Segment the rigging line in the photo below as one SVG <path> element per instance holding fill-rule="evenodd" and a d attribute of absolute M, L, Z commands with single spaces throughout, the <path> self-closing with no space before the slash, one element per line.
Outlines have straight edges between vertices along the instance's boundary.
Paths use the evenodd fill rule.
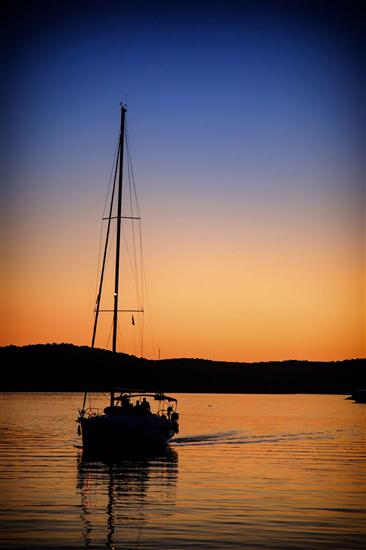
<path fill-rule="evenodd" d="M 145 266 L 144 258 L 142 256 L 142 261 L 143 281 L 145 289 L 145 298 L 147 306 L 148 314 L 148 323 L 150 331 L 151 343 L 152 345 L 153 355 L 155 355 L 155 341 L 154 339 L 152 319 L 149 293 L 147 283 L 146 269 Z M 144 310 L 145 312 L 145 307 Z"/>
<path fill-rule="evenodd" d="M 142 225 L 140 220 L 139 227 L 139 243 L 140 253 L 141 273 L 140 272 L 141 279 L 140 283 L 141 287 L 141 299 L 142 307 L 144 304 L 144 272 L 143 268 L 144 258 L 143 253 L 142 232 Z"/>
<path fill-rule="evenodd" d="M 102 217 L 100 224 L 99 241 L 98 249 L 98 253 L 97 270 L 96 275 L 94 295 L 98 294 L 97 293 L 98 282 L 100 270 L 101 247 L 103 230 L 103 220 L 106 208 L 108 198 L 112 181 L 114 169 L 118 153 L 118 140 L 115 150 L 111 172 L 109 177 L 109 181 L 104 203 Z"/>
<path fill-rule="evenodd" d="M 105 199 L 102 218 L 104 217 L 110 189 L 112 181 L 114 181 L 115 177 L 115 175 L 113 178 L 113 173 L 114 173 L 118 155 L 119 151 L 119 139 L 118 139 L 116 144 L 112 167 L 109 179 L 109 183 Z"/>
<path fill-rule="evenodd" d="M 107 228 L 106 241 L 103 257 L 103 261 L 100 279 L 99 291 L 97 296 L 92 337 L 91 348 L 94 348 L 99 311 L 104 273 L 107 251 L 109 234 L 111 219 L 109 219 Z M 113 202 L 116 183 L 116 179 L 118 160 L 119 153 L 120 147 L 120 140 L 118 140 L 118 146 L 114 156 L 115 169 L 114 174 L 112 194 L 111 198 L 110 213 L 109 218 L 111 217 L 113 206 Z M 113 168 L 112 169 L 108 189 L 103 212 L 104 213 L 111 183 L 112 180 Z M 88 392 L 86 390 L 84 393 L 83 406 L 83 410 L 85 409 L 85 405 Z M 99 271 L 100 254 L 101 248 L 99 248 L 98 266 L 97 270 Z"/>
<path fill-rule="evenodd" d="M 147 298 L 148 316 L 148 320 L 150 328 L 151 338 L 153 350 L 153 353 L 155 353 L 155 345 L 153 332 L 152 327 L 151 310 L 149 297 L 147 283 L 146 272 L 144 260 L 143 246 L 142 235 L 142 225 L 140 220 L 139 227 L 140 254 L 141 268 L 141 295 L 142 305 L 145 301 L 145 293 Z M 126 123 L 125 132 L 125 140 L 127 156 L 127 160 L 129 168 L 131 172 L 134 195 L 138 216 L 140 219 L 141 217 L 140 208 L 138 199 L 134 174 L 130 149 L 127 124 Z M 143 341 L 143 335 L 144 335 L 142 330 L 142 343 Z M 143 349 L 143 342 L 142 344 L 142 351 Z M 144 319 L 144 314 L 142 316 Z"/>
<path fill-rule="evenodd" d="M 129 189 L 130 205 L 132 217 L 134 215 L 133 206 L 132 190 L 131 181 L 132 180 L 134 191 L 135 202 L 137 210 L 138 215 L 141 219 L 140 211 L 137 199 L 134 181 L 133 170 L 130 152 L 129 153 L 128 135 L 127 126 L 125 129 L 125 137 L 127 157 L 128 179 L 129 185 Z M 135 272 L 137 278 L 137 256 L 136 249 L 135 226 L 134 221 L 132 218 L 132 231 L 133 251 L 135 266 Z"/>
<path fill-rule="evenodd" d="M 134 193 L 137 211 L 138 212 L 138 216 L 141 217 L 140 214 L 140 210 L 139 203 L 136 190 L 135 180 L 132 162 L 132 158 L 131 157 L 129 143 L 127 125 L 126 127 L 125 135 L 126 139 L 126 147 L 128 163 L 130 164 L 132 178 Z"/>
<path fill-rule="evenodd" d="M 135 330 L 132 330 L 133 339 L 133 343 L 134 355 L 137 356 L 138 356 L 136 345 L 136 341 Z"/>
<path fill-rule="evenodd" d="M 101 271 L 99 288 L 96 302 L 95 315 L 93 330 L 92 343 L 91 347 L 94 347 L 97 326 L 98 320 L 100 303 L 101 299 L 104 275 L 108 253 L 108 248 L 109 238 L 111 223 L 111 216 L 113 208 L 114 198 L 116 185 L 117 173 L 118 162 L 116 162 L 114 174 L 114 178 L 109 212 L 109 217 L 108 221 L 107 228 L 106 238 Z"/>
<path fill-rule="evenodd" d="M 142 230 L 142 226 L 140 221 L 139 227 L 140 247 L 141 271 L 141 286 L 142 302 L 145 303 L 145 294 L 146 296 L 147 305 L 148 313 L 148 322 L 150 329 L 152 345 L 153 349 L 153 353 L 155 353 L 155 345 L 153 332 L 152 327 L 151 311 L 150 302 L 147 283 L 146 270 L 145 266 L 143 249 Z M 138 216 L 141 218 L 139 203 L 137 193 L 133 168 L 130 150 L 129 142 L 127 124 L 125 129 L 126 145 L 127 159 L 130 167 L 132 179 L 134 194 Z"/>
<path fill-rule="evenodd" d="M 125 348 L 123 340 L 122 333 L 119 320 L 118 322 L 117 320 L 117 332 L 119 343 L 119 348 L 122 353 Z"/>
<path fill-rule="evenodd" d="M 137 280 L 137 274 L 138 270 L 137 263 L 136 242 L 135 231 L 135 222 L 133 218 L 132 219 L 131 221 L 132 225 L 131 227 L 132 231 L 132 235 L 133 255 L 134 265 L 136 277 L 136 282 Z M 127 163 L 128 171 L 129 195 L 130 203 L 131 215 L 132 217 L 134 216 L 133 207 L 132 192 L 131 187 L 131 179 L 130 164 L 129 162 Z"/>
<path fill-rule="evenodd" d="M 97 269 L 96 274 L 95 285 L 94 296 L 96 296 L 97 292 L 99 278 L 100 266 L 101 246 L 102 242 L 103 226 L 103 220 L 101 220 L 100 226 L 99 237 L 98 254 Z"/>
<path fill-rule="evenodd" d="M 132 197 L 131 184 L 131 166 L 130 157 L 127 150 L 127 146 L 126 144 L 127 158 L 127 167 L 129 186 L 130 206 L 131 212 L 131 216 L 134 216 L 133 207 Z M 125 131 L 125 143 L 127 143 L 127 139 L 126 130 Z"/>
<path fill-rule="evenodd" d="M 109 241 L 107 254 L 106 261 L 106 267 L 108 266 L 111 253 L 113 249 L 114 241 L 115 243 L 116 231 L 116 227 L 112 225 L 112 232 L 111 230 Z M 97 295 L 98 282 L 99 278 L 100 268 L 99 270 L 100 260 L 101 248 L 103 229 L 102 224 L 103 226 L 103 220 L 102 223 L 100 233 L 99 249 L 98 266 L 98 271 L 96 275 L 95 291 L 93 295 Z M 93 317 L 94 317 L 95 309 L 95 305 L 94 303 Z"/>
<path fill-rule="evenodd" d="M 88 396 L 89 404 L 89 408 L 95 408 L 95 405 L 99 396 L 99 392 L 93 392 L 89 392 Z M 103 397 L 107 398 L 108 396 L 109 395 L 105 392 L 100 392 L 101 393 Z"/>
<path fill-rule="evenodd" d="M 108 267 L 111 254 L 114 248 L 116 236 L 116 229 L 115 225 L 112 229 L 110 236 L 106 260 L 106 268 Z M 100 308 L 101 302 L 101 298 L 100 301 L 99 306 Z M 95 310 L 94 308 L 94 312 L 95 314 Z"/>
<path fill-rule="evenodd" d="M 141 215 L 137 193 L 134 174 L 133 169 L 132 161 L 129 147 L 127 127 L 126 130 L 126 144 L 127 158 L 127 162 L 129 173 L 129 179 L 131 174 L 135 202 L 136 206 L 139 219 L 140 217 L 139 230 L 139 247 L 141 266 L 142 264 L 143 253 L 142 240 L 142 232 Z M 143 271 L 141 267 L 141 280 L 139 283 L 141 286 L 141 299 L 142 305 L 144 302 L 144 294 L 143 275 Z"/>
<path fill-rule="evenodd" d="M 139 305 L 143 310 L 143 305 L 141 301 L 140 290 L 137 281 L 137 274 L 134 270 L 133 262 L 132 261 L 128 243 L 125 232 L 123 226 L 122 227 L 122 233 L 126 251 L 128 256 L 129 264 L 131 270 L 137 296 L 137 299 L 139 303 Z"/>
<path fill-rule="evenodd" d="M 141 357 L 143 357 L 144 347 L 144 311 L 141 316 Z"/>
<path fill-rule="evenodd" d="M 125 130 L 127 161 L 129 169 L 131 172 L 135 201 L 138 215 L 141 221 L 141 216 L 139 204 L 136 187 L 134 174 L 131 155 L 130 152 L 128 133 L 128 129 L 126 124 Z M 143 264 L 143 252 L 142 229 L 142 225 L 140 220 L 139 227 L 139 241 L 141 268 L 141 297 L 142 305 L 144 302 L 144 275 L 142 266 Z"/>
<path fill-rule="evenodd" d="M 110 328 L 107 340 L 106 347 L 107 348 L 108 348 L 110 339 L 111 337 L 111 335 L 113 327 L 113 319 L 110 326 Z"/>
<path fill-rule="evenodd" d="M 133 257 L 134 269 L 135 285 L 138 299 L 142 309 L 143 307 L 143 285 L 141 284 L 142 280 L 142 269 L 140 269 L 141 275 L 140 273 L 141 281 L 139 280 L 138 273 L 138 266 L 137 253 L 136 240 L 135 223 L 132 218 L 132 228 L 131 226 L 132 234 Z M 143 355 L 143 322 L 141 322 L 141 326 L 139 326 L 140 337 L 136 343 L 136 330 L 133 330 L 133 343 L 134 355 L 142 357 Z M 128 179 L 129 189 L 129 195 L 131 215 L 134 216 L 133 203 L 132 189 L 131 182 L 132 177 L 131 172 L 131 164 L 129 156 L 127 156 Z M 139 229 L 138 233 L 141 240 L 141 221 L 140 219 L 138 225 Z"/>
<path fill-rule="evenodd" d="M 92 409 L 97 408 L 95 407 L 96 401 L 96 395 L 90 392 L 89 393 L 88 395 L 89 399 L 89 408 Z"/>
<path fill-rule="evenodd" d="M 112 230 L 110 241 L 108 249 L 106 263 L 106 267 L 109 263 L 109 260 L 112 252 L 114 248 L 116 236 L 116 226 L 114 226 Z"/>
<path fill-rule="evenodd" d="M 128 163 L 129 169 L 131 173 L 134 195 L 138 216 L 141 220 L 141 215 L 140 210 L 136 187 L 135 179 L 133 169 L 132 161 L 129 146 L 127 134 L 126 135 L 126 146 Z M 140 222 L 139 225 L 139 237 L 140 259 L 142 265 L 143 255 L 142 229 L 141 221 Z M 144 292 L 143 275 L 143 271 L 141 268 L 141 288 L 142 304 L 144 301 Z"/>

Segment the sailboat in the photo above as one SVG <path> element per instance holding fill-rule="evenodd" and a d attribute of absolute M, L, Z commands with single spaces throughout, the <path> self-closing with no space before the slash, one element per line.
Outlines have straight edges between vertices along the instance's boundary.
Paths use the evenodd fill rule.
<path fill-rule="evenodd" d="M 82 446 L 85 451 L 110 452 L 120 451 L 132 452 L 136 450 L 150 451 L 159 448 L 165 448 L 172 437 L 179 431 L 177 405 L 177 399 L 160 392 L 156 393 L 133 389 L 118 387 L 112 382 L 109 394 L 109 400 L 103 410 L 87 406 L 88 391 L 84 392 L 83 406 L 79 409 L 76 421 L 78 425 L 78 433 L 82 438 Z M 116 241 L 114 267 L 113 317 L 112 336 L 112 352 L 117 355 L 117 342 L 118 320 L 119 313 L 129 311 L 144 311 L 135 309 L 131 310 L 119 309 L 121 241 L 121 227 L 123 219 L 141 219 L 138 217 L 122 215 L 123 157 L 124 158 L 126 106 L 121 103 L 120 131 L 108 217 L 104 218 L 107 222 L 107 229 L 96 304 L 91 349 L 95 346 L 99 315 L 101 311 L 101 303 L 108 251 L 110 230 L 112 223 L 116 223 Z"/>

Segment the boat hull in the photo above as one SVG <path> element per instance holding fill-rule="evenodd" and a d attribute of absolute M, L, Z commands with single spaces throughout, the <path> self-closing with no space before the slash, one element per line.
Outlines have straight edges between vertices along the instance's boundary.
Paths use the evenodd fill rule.
<path fill-rule="evenodd" d="M 95 451 L 111 452 L 115 451 L 128 453 L 137 450 L 144 450 L 148 451 L 154 449 L 166 448 L 170 440 L 177 431 L 176 425 L 167 419 L 152 414 L 146 417 L 128 416 L 110 417 L 106 415 L 95 416 L 80 419 L 83 445 L 84 450 Z"/>

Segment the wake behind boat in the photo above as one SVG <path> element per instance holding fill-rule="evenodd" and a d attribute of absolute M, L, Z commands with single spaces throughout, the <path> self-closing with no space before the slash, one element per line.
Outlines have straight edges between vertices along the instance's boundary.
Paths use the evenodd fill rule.
<path fill-rule="evenodd" d="M 170 439 L 179 431 L 177 407 L 177 400 L 162 393 L 153 393 L 119 388 L 113 383 L 110 390 L 109 404 L 101 410 L 93 407 L 87 407 L 88 391 L 84 395 L 83 405 L 78 414 L 78 434 L 82 436 L 82 444 L 85 451 L 107 453 L 116 451 L 129 452 L 140 450 L 148 452 L 154 449 L 166 447 Z M 119 291 L 121 244 L 121 228 L 122 218 L 131 221 L 140 220 L 140 216 L 134 216 L 133 211 L 129 217 L 122 214 L 123 156 L 124 152 L 126 107 L 121 104 L 121 116 L 119 140 L 108 217 L 104 218 L 107 222 L 107 229 L 96 304 L 92 341 L 91 347 L 94 348 L 100 311 L 109 311 L 113 312 L 112 351 L 117 354 L 118 316 L 120 312 L 143 313 L 143 307 L 131 309 L 119 309 Z M 113 310 L 107 310 L 101 309 L 101 304 L 104 279 L 108 254 L 108 248 L 112 221 L 116 223 L 116 239 L 114 273 Z M 133 315 L 131 324 L 135 324 Z"/>

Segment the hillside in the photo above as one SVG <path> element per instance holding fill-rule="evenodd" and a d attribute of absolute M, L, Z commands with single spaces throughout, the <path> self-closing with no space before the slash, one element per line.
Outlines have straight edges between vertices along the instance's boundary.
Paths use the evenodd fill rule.
<path fill-rule="evenodd" d="M 290 361 L 259 363 L 239 363 L 221 362 L 199 359 L 170 359 L 158 361 L 142 359 L 120 353 L 114 355 L 111 351 L 77 346 L 70 344 L 47 344 L 18 347 L 12 346 L 0 348 L 0 357 L 2 368 L 1 391 L 100 391 L 109 391 L 114 375 L 117 385 L 141 389 L 186 392 L 248 393 L 348 393 L 357 388 L 366 386 L 366 359 L 356 359 L 333 362 Z"/>

